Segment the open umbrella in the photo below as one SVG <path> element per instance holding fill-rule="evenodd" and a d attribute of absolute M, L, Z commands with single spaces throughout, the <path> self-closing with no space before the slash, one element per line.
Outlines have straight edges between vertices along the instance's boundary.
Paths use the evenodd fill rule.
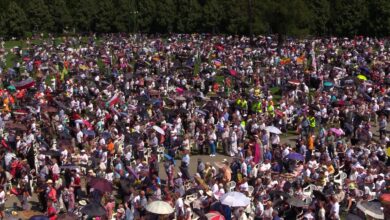
<path fill-rule="evenodd" d="M 303 155 L 295 152 L 293 152 L 289 153 L 286 157 L 288 159 L 301 161 L 305 161 L 303 160 L 305 159 Z"/>
<path fill-rule="evenodd" d="M 208 220 L 225 220 L 225 217 L 219 212 L 215 211 L 211 211 L 208 213 L 204 215 L 206 216 Z"/>
<path fill-rule="evenodd" d="M 324 81 L 324 86 L 327 87 L 332 87 L 333 85 L 333 83 L 328 81 L 326 81 L 325 83 Z"/>
<path fill-rule="evenodd" d="M 56 157 L 61 156 L 61 152 L 59 151 L 53 150 L 49 150 L 41 153 L 43 154 L 43 155 Z"/>
<path fill-rule="evenodd" d="M 146 210 L 151 213 L 161 215 L 166 215 L 170 214 L 174 212 L 174 210 L 170 204 L 164 201 L 153 201 L 146 206 Z"/>
<path fill-rule="evenodd" d="M 228 206 L 233 207 L 245 207 L 249 205 L 251 200 L 247 196 L 240 192 L 232 191 L 234 192 L 229 192 L 224 194 L 220 199 L 221 203 Z"/>
<path fill-rule="evenodd" d="M 79 217 L 73 213 L 69 212 L 65 213 L 64 213 L 58 216 L 57 220 L 75 220 L 79 219 Z"/>
<path fill-rule="evenodd" d="M 33 87 L 35 85 L 35 81 L 31 78 L 28 78 L 28 79 L 18 82 L 14 84 L 15 88 L 19 90 L 23 89 L 27 89 Z"/>
<path fill-rule="evenodd" d="M 299 86 L 300 85 L 300 81 L 298 80 L 289 80 L 288 83 L 295 86 Z"/>
<path fill-rule="evenodd" d="M 101 205 L 97 203 L 94 202 L 86 205 L 80 210 L 82 214 L 86 215 L 90 217 L 98 217 L 106 215 L 106 211 L 104 207 Z"/>
<path fill-rule="evenodd" d="M 90 187 L 100 191 L 103 192 L 112 192 L 113 188 L 112 182 L 109 181 L 103 178 L 94 178 L 89 181 L 89 183 Z"/>
<path fill-rule="evenodd" d="M 326 197 L 321 191 L 315 190 L 313 192 L 314 197 L 319 200 L 324 201 L 326 201 Z"/>
<path fill-rule="evenodd" d="M 156 132 L 157 132 L 161 134 L 161 135 L 165 135 L 165 131 L 161 128 L 155 125 L 152 127 Z"/>
<path fill-rule="evenodd" d="M 49 218 L 47 216 L 43 215 L 36 215 L 31 217 L 30 216 L 29 220 L 49 220 Z"/>
<path fill-rule="evenodd" d="M 298 207 L 304 207 L 306 206 L 305 202 L 300 199 L 299 199 L 295 197 L 291 197 L 287 199 L 287 203 L 291 205 L 291 206 Z"/>
<path fill-rule="evenodd" d="M 343 130 L 340 128 L 332 128 L 329 130 L 335 134 L 335 135 L 340 136 L 344 135 L 345 134 Z"/>
<path fill-rule="evenodd" d="M 360 74 L 356 77 L 359 79 L 365 81 L 367 80 L 367 77 L 361 74 Z"/>
<path fill-rule="evenodd" d="M 68 164 L 60 166 L 61 169 L 65 169 L 74 170 L 79 168 L 79 166 L 72 164 Z"/>
<path fill-rule="evenodd" d="M 367 215 L 376 219 L 384 219 L 384 214 L 382 209 L 380 208 L 382 207 L 380 202 L 378 200 L 374 200 L 372 201 L 359 201 L 357 204 L 357 208 L 362 211 L 365 215 Z"/>
<path fill-rule="evenodd" d="M 42 107 L 42 112 L 54 113 L 58 112 L 58 109 L 54 107 L 50 106 L 44 106 L 46 107 Z"/>
<path fill-rule="evenodd" d="M 282 132 L 277 127 L 273 126 L 268 126 L 264 129 L 267 131 L 274 134 L 282 134 Z"/>

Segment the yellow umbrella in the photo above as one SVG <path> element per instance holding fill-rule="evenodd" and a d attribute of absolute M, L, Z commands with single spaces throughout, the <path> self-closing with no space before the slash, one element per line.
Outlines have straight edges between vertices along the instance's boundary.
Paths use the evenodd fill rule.
<path fill-rule="evenodd" d="M 80 69 L 84 71 L 90 69 L 85 65 L 80 65 Z"/>
<path fill-rule="evenodd" d="M 367 80 L 367 77 L 361 74 L 360 74 L 356 77 L 359 79 L 365 81 Z"/>

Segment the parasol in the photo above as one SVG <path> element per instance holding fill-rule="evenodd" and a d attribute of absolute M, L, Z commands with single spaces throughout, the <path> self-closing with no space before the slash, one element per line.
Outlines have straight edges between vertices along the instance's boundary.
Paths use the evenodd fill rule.
<path fill-rule="evenodd" d="M 384 215 L 381 204 L 378 200 L 374 200 L 372 201 L 359 201 L 357 204 L 357 208 L 363 212 L 364 214 L 376 219 L 384 219 Z"/>
<path fill-rule="evenodd" d="M 294 152 L 289 153 L 286 157 L 288 159 L 302 161 L 304 161 L 304 156 L 301 154 Z"/>
<path fill-rule="evenodd" d="M 154 124 L 153 128 L 155 131 L 162 135 L 165 135 L 165 131 L 161 128 L 155 125 Z"/>
<path fill-rule="evenodd" d="M 73 213 L 69 212 L 68 213 L 64 213 L 58 216 L 57 220 L 75 220 L 79 219 L 78 216 Z"/>
<path fill-rule="evenodd" d="M 225 217 L 219 212 L 215 211 L 211 211 L 208 213 L 204 215 L 206 216 L 208 220 L 225 220 Z"/>
<path fill-rule="evenodd" d="M 23 131 L 27 131 L 27 129 L 26 125 L 17 123 L 15 123 L 9 122 L 5 124 L 5 128 L 8 129 L 14 129 Z"/>
<path fill-rule="evenodd" d="M 360 74 L 356 77 L 359 79 L 365 81 L 367 80 L 367 77 L 361 74 Z"/>
<path fill-rule="evenodd" d="M 31 217 L 30 216 L 29 220 L 49 220 L 49 218 L 47 216 L 43 215 L 36 215 Z"/>
<path fill-rule="evenodd" d="M 301 85 L 300 84 L 299 80 L 289 80 L 288 83 L 295 86 Z"/>
<path fill-rule="evenodd" d="M 314 197 L 319 200 L 324 201 L 326 201 L 326 197 L 321 191 L 315 190 L 313 192 Z"/>
<path fill-rule="evenodd" d="M 220 199 L 221 203 L 228 206 L 233 207 L 245 207 L 249 205 L 251 201 L 247 196 L 240 192 L 232 191 L 234 192 L 229 192 L 224 194 Z"/>
<path fill-rule="evenodd" d="M 300 199 L 299 199 L 295 197 L 291 197 L 287 199 L 287 203 L 291 205 L 291 206 L 298 207 L 304 207 L 306 206 L 305 202 Z"/>
<path fill-rule="evenodd" d="M 267 131 L 274 134 L 282 134 L 282 132 L 277 127 L 273 126 L 268 126 L 264 129 Z"/>
<path fill-rule="evenodd" d="M 333 85 L 333 83 L 328 81 L 326 81 L 325 83 L 324 81 L 324 86 L 327 87 L 332 87 Z"/>
<path fill-rule="evenodd" d="M 49 150 L 41 153 L 43 154 L 43 155 L 56 157 L 61 156 L 61 152 L 59 151 L 53 150 Z"/>
<path fill-rule="evenodd" d="M 103 178 L 94 178 L 89 181 L 89 183 L 90 187 L 100 191 L 103 192 L 112 192 L 113 188 L 112 182 L 109 181 Z"/>
<path fill-rule="evenodd" d="M 83 207 L 80 211 L 85 215 L 89 216 L 90 217 L 98 217 L 106 215 L 106 211 L 104 207 L 101 205 L 95 202 L 88 204 Z"/>
<path fill-rule="evenodd" d="M 340 128 L 332 128 L 329 130 L 335 134 L 335 135 L 340 136 L 344 135 L 345 134 L 343 130 Z"/>
<path fill-rule="evenodd" d="M 166 202 L 162 201 L 153 201 L 146 206 L 146 210 L 151 213 L 161 215 L 166 215 L 170 214 L 174 212 L 174 210 L 170 204 Z"/>
<path fill-rule="evenodd" d="M 27 89 L 33 87 L 35 85 L 35 81 L 31 78 L 28 78 L 28 79 L 21 81 L 18 82 L 14 84 L 15 88 L 19 90 L 23 89 Z"/>

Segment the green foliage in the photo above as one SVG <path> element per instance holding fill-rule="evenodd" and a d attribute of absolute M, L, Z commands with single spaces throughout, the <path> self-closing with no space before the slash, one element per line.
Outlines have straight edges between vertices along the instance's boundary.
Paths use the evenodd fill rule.
<path fill-rule="evenodd" d="M 139 31 L 142 32 L 147 33 L 152 32 L 152 26 L 155 18 L 156 12 L 156 1 L 152 0 L 141 0 L 143 1 L 138 1 L 138 9 L 137 20 L 139 28 Z"/>
<path fill-rule="evenodd" d="M 49 8 L 49 9 L 54 22 L 54 31 L 60 33 L 62 33 L 64 29 L 68 27 L 69 29 L 69 25 L 72 23 L 72 19 L 65 2 L 64 0 L 53 0 L 51 5 L 50 3 Z"/>
<path fill-rule="evenodd" d="M 114 10 L 114 6 L 111 0 L 99 0 L 97 3 L 97 12 L 95 15 L 95 21 L 94 19 L 95 27 L 95 31 L 101 33 L 107 33 L 111 32 L 112 23 L 114 16 L 115 11 Z"/>
<path fill-rule="evenodd" d="M 100 33 L 119 32 L 170 33 L 170 32 L 191 33 L 198 32 L 236 34 L 278 34 L 282 36 L 304 36 L 308 35 L 323 36 L 335 35 L 340 36 L 366 35 L 373 36 L 390 36 L 390 0 L 384 0 L 232 0 L 96 0 L 14 0 L 10 1 L 0 0 L 0 12 L 0 36 L 22 36 L 26 33 L 48 32 L 61 33 L 66 27 L 77 32 L 96 32 Z"/>
<path fill-rule="evenodd" d="M 92 30 L 94 19 L 94 17 L 97 12 L 97 8 L 94 0 L 84 0 L 80 1 L 76 1 L 75 3 L 76 7 L 72 9 L 75 11 L 71 14 L 73 14 L 74 22 L 74 27 L 76 31 L 83 32 L 88 32 Z"/>
<path fill-rule="evenodd" d="M 14 2 L 10 2 L 9 6 L 4 15 L 4 26 L 8 36 L 17 37 L 23 37 L 25 32 L 27 30 L 26 23 L 27 25 L 27 20 L 26 16 L 24 12 L 19 6 L 18 4 Z"/>
<path fill-rule="evenodd" d="M 30 29 L 30 30 L 42 32 L 49 32 L 54 31 L 54 23 L 50 13 L 48 7 L 43 0 L 29 0 L 31 1 L 27 1 L 25 12 L 28 18 Z"/>
<path fill-rule="evenodd" d="M 174 0 L 159 0 L 161 1 L 156 1 L 156 5 L 157 11 L 156 9 L 155 24 L 155 30 L 160 33 L 168 33 L 173 31 L 175 19 L 175 15 L 174 11 L 175 7 Z"/>

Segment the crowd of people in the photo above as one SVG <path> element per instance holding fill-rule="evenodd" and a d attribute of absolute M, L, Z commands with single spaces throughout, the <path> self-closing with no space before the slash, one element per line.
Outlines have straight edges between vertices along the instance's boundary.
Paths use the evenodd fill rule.
<path fill-rule="evenodd" d="M 23 209 L 29 211 L 31 198 L 37 194 L 41 211 L 51 219 L 57 219 L 59 214 L 70 212 L 98 219 L 135 219 L 156 218 L 146 207 L 153 201 L 165 201 L 175 208 L 170 216 L 177 219 L 211 219 L 210 213 L 225 219 L 261 219 L 265 220 L 290 219 L 339 219 L 342 214 L 373 215 L 360 208 L 363 203 L 373 204 L 388 194 L 390 175 L 388 120 L 390 109 L 389 87 L 390 57 L 390 42 L 386 39 L 359 37 L 351 38 L 287 39 L 282 44 L 276 36 L 250 38 L 241 36 L 227 36 L 194 34 L 190 35 L 151 36 L 139 35 L 115 35 L 37 39 L 27 39 L 23 47 L 6 48 L 3 41 L 0 51 L 1 114 L 0 121 L 1 144 L 0 189 L 0 217 L 5 218 L 5 200 L 11 194 L 17 196 Z M 226 197 L 233 193 L 240 193 L 250 200 L 249 204 L 239 205 L 239 199 L 228 205 Z M 390 216 L 384 200 L 382 209 L 375 210 L 382 216 Z M 215 160 L 216 154 L 224 155 L 224 161 Z M 86 208 L 92 205 L 95 212 L 87 213 Z M 195 160 L 191 159 L 195 155 L 206 155 Z M 189 172 L 195 165 L 196 173 Z M 102 215 L 96 212 L 102 208 Z"/>

